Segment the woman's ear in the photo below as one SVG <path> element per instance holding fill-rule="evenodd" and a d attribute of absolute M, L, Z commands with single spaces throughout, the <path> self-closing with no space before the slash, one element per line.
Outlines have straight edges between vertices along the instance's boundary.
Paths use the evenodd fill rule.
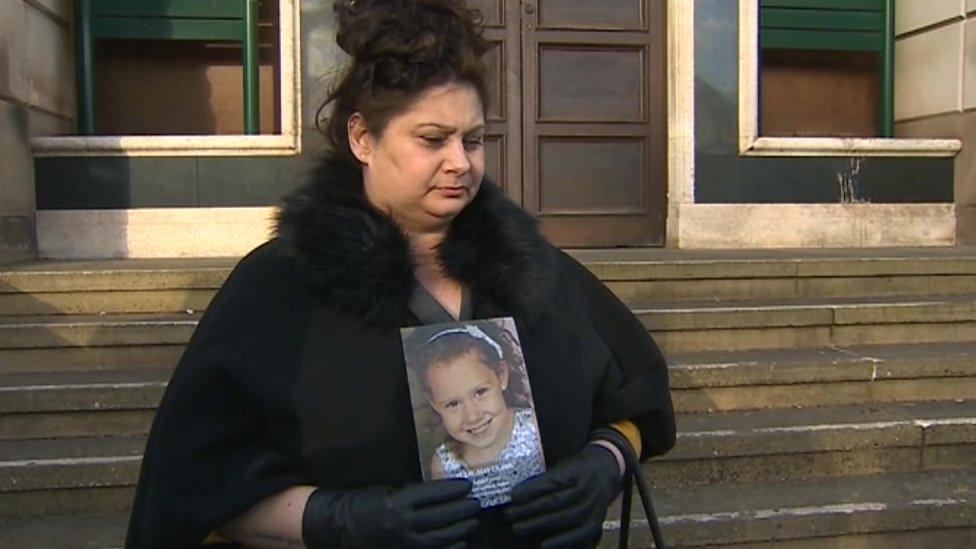
<path fill-rule="evenodd" d="M 372 135 L 367 127 L 363 116 L 357 111 L 350 116 L 347 122 L 347 131 L 350 150 L 359 162 L 364 165 L 369 165 L 369 159 L 371 155 L 373 142 Z"/>

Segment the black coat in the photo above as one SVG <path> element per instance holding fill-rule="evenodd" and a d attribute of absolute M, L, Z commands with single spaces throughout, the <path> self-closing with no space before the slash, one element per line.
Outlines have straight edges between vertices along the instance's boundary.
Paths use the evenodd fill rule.
<path fill-rule="evenodd" d="M 362 193 L 359 169 L 328 161 L 315 179 L 286 200 L 279 221 L 277 238 L 253 251 L 240 262 L 207 309 L 180 362 L 160 406 L 148 441 L 127 540 L 128 548 L 197 546 L 207 535 L 263 499 L 286 488 L 302 484 L 344 488 L 381 484 L 395 486 L 422 479 L 398 327 L 419 324 L 406 305 L 415 281 L 406 237 L 393 221 L 367 205 Z M 644 458 L 667 451 L 674 444 L 675 428 L 665 360 L 641 323 L 585 268 L 547 243 L 538 233 L 533 219 L 505 198 L 497 187 L 486 181 L 477 196 L 454 221 L 440 252 L 445 268 L 470 288 L 473 318 L 515 317 L 535 402 L 546 461 L 551 465 L 582 448 L 592 427 L 631 418 L 641 431 Z M 499 545 L 509 534 L 497 513 L 484 512 L 482 533 L 473 545 Z"/>

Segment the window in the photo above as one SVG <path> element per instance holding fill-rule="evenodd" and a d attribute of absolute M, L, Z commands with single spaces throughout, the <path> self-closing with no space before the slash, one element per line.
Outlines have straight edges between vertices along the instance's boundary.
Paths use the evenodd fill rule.
<path fill-rule="evenodd" d="M 759 28 L 760 84 L 760 133 L 769 136 L 810 136 L 891 137 L 893 132 L 893 75 L 894 13 L 892 0 L 760 0 Z"/>
<path fill-rule="evenodd" d="M 76 54 L 79 83 L 78 103 L 79 133 L 92 135 L 36 138 L 33 142 L 35 155 L 222 156 L 298 154 L 300 148 L 298 0 L 264 0 L 257 2 L 200 3 L 193 0 L 167 0 L 153 4 L 113 0 L 79 0 L 76 4 L 76 36 L 93 38 L 79 41 Z M 249 4 L 257 9 L 258 20 L 250 64 L 242 40 L 232 33 L 246 27 L 230 9 L 240 11 Z M 249 81 L 244 67 L 257 67 Z M 87 56 L 85 43 L 93 46 Z"/>
<path fill-rule="evenodd" d="M 961 147 L 957 140 L 931 139 L 891 139 L 893 123 L 893 0 L 740 0 L 740 153 L 747 155 L 786 155 L 953 156 Z"/>

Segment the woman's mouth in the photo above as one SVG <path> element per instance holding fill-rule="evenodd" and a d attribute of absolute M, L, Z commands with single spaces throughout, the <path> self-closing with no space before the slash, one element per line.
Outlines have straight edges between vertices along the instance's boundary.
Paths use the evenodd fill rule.
<path fill-rule="evenodd" d="M 458 198 L 464 195 L 467 191 L 466 187 L 462 186 L 441 186 L 436 188 L 437 192 L 442 196 L 448 198 Z"/>

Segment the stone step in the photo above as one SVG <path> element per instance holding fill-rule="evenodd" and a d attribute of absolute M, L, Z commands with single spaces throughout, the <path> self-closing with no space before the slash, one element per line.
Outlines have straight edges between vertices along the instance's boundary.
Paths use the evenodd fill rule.
<path fill-rule="evenodd" d="M 920 548 L 972 547 L 976 540 L 976 471 L 961 471 L 943 474 L 915 473 L 757 484 L 716 484 L 678 492 L 655 491 L 655 503 L 665 537 L 670 547 L 783 547 L 790 549 L 829 547 L 894 548 Z M 0 522 L 0 537 L 16 547 L 51 547 L 66 539 L 72 539 L 72 547 L 117 547 L 122 543 L 127 522 L 127 508 L 122 508 L 116 513 L 21 518 L 9 517 Z M 631 547 L 650 547 L 651 543 L 639 504 L 635 504 L 631 530 Z M 599 547 L 615 547 L 619 513 L 612 509 L 605 527 L 605 535 Z"/>
<path fill-rule="evenodd" d="M 104 347 L 150 345 L 154 346 L 184 344 L 188 341 L 199 319 L 200 314 L 178 314 L 174 315 L 84 315 L 0 317 L 0 349 L 26 349 L 72 347 Z"/>
<path fill-rule="evenodd" d="M 69 516 L 53 516 L 0 522 L 0 537 L 7 546 L 22 549 L 48 549 L 64 546 L 66 540 L 70 540 L 72 549 L 121 549 L 124 544 L 128 521 L 128 513 L 118 514 L 88 514 Z"/>
<path fill-rule="evenodd" d="M 72 540 L 72 547 L 80 549 L 114 549 L 123 547 L 128 521 L 128 514 L 87 514 L 72 516 L 60 516 L 0 523 L 0 538 L 8 542 L 10 546 L 22 549 L 48 549 L 61 546 L 66 539 Z M 904 549 L 941 549 L 971 547 L 976 545 L 976 529 L 952 529 L 921 530 L 875 534 L 845 536 L 841 538 L 811 538 L 791 540 L 779 540 L 766 544 L 743 544 L 721 545 L 728 549 L 743 549 L 747 547 L 765 547 L 783 549 Z M 616 547 L 614 532 L 609 532 L 599 547 L 608 548 Z M 649 541 L 646 545 L 632 542 L 631 547 L 650 547 Z"/>
<path fill-rule="evenodd" d="M 637 305 L 647 302 L 684 300 L 815 299 L 876 296 L 944 295 L 973 293 L 976 280 L 976 255 L 965 249 L 937 250 L 866 250 L 853 255 L 847 250 L 706 251 L 699 252 L 681 251 L 638 252 L 619 250 L 578 251 L 573 253 L 625 301 Z"/>
<path fill-rule="evenodd" d="M 762 299 L 766 300 L 961 294 L 976 294 L 976 250 L 965 248 L 944 249 L 911 249 L 849 250 L 704 251 L 698 252 L 653 249 L 637 250 L 570 250 L 624 300 L 636 306 L 659 301 Z M 87 261 L 37 261 L 0 268 L 0 311 L 7 315 L 148 313 L 159 312 L 202 311 L 236 263 L 236 258 L 219 259 L 155 259 Z"/>
<path fill-rule="evenodd" d="M 848 248 L 691 250 L 655 248 L 568 249 L 564 250 L 606 280 L 672 279 L 689 278 L 694 279 L 717 278 L 713 273 L 720 272 L 725 277 L 750 278 L 765 278 L 787 276 L 851 276 L 945 274 L 976 274 L 976 247 Z"/>
<path fill-rule="evenodd" d="M 7 373 L 0 375 L 0 440 L 85 436 L 126 435 L 139 435 L 147 433 L 171 373 L 171 369 L 140 369 L 136 370 L 107 370 L 103 371 Z"/>
<path fill-rule="evenodd" d="M 661 303 L 634 312 L 654 335 L 666 354 L 726 350 L 895 344 L 908 342 L 925 343 L 976 341 L 976 295 L 955 296 L 783 302 Z M 166 315 L 106 315 L 14 316 L 0 317 L 0 349 L 131 346 L 138 345 L 179 345 L 188 340 L 199 318 L 199 313 Z"/>
<path fill-rule="evenodd" d="M 139 259 L 92 261 L 41 261 L 5 267 L 0 271 L 0 311 L 7 315 L 150 313 L 173 313 L 189 310 L 202 311 L 236 264 L 237 258 L 223 259 Z"/>
<path fill-rule="evenodd" d="M 909 510 L 941 517 L 976 516 L 976 468 L 953 471 L 940 469 L 938 473 L 889 473 L 885 475 L 843 477 L 834 479 L 793 478 L 792 482 L 736 482 L 674 487 L 655 490 L 656 505 L 668 540 L 675 546 L 698 546 L 722 543 L 756 543 L 814 536 L 842 536 L 902 530 L 897 518 L 882 516 L 889 512 L 903 518 Z M 0 470 L 5 480 L 0 485 L 0 519 L 6 522 L 58 513 L 127 511 L 144 443 L 143 438 L 36 441 L 29 447 L 22 442 L 16 447 L 0 442 Z M 911 530 L 976 524 L 932 518 L 932 523 L 911 522 Z M 696 530 L 715 521 L 725 522 L 725 528 L 710 528 L 707 537 Z M 634 526 L 636 542 L 645 537 L 638 512 Z M 852 518 L 846 530 L 839 518 L 846 515 Z M 721 504 L 731 499 L 744 505 Z M 945 507 L 952 507 L 952 513 L 944 515 Z M 913 493 L 912 499 L 906 500 L 906 491 Z M 880 492 L 884 497 L 864 495 Z M 809 489 L 811 494 L 796 495 Z M 922 486 L 931 481 L 936 486 Z M 775 535 L 766 540 L 762 535 Z"/>
<path fill-rule="evenodd" d="M 829 250 L 716 250 L 698 251 L 676 250 L 576 250 L 569 252 L 580 260 L 626 303 L 636 304 L 657 301 L 730 300 L 757 299 L 767 300 L 962 294 L 976 293 L 976 254 L 969 248 L 905 248 L 901 249 Z"/>
<path fill-rule="evenodd" d="M 100 347 L 65 347 L 0 349 L 0 373 L 94 371 L 125 369 L 171 369 L 179 361 L 184 349 L 184 342 L 165 345 L 143 345 Z"/>
<path fill-rule="evenodd" d="M 129 514 L 135 494 L 135 486 L 109 486 L 68 489 L 59 489 L 0 493 L 0 524 L 18 522 L 24 519 L 35 519 L 45 517 L 98 513 Z"/>
<path fill-rule="evenodd" d="M 898 402 L 976 399 L 976 342 L 959 343 L 784 349 L 678 354 L 669 356 L 672 396 L 676 409 L 681 412 L 704 412 L 755 409 L 828 406 Z"/>
<path fill-rule="evenodd" d="M 795 480 L 783 482 L 746 483 L 717 483 L 654 492 L 654 502 L 666 542 L 669 547 L 834 547 L 923 547 L 943 549 L 947 547 L 973 547 L 976 542 L 976 469 L 953 471 L 934 471 Z M 652 545 L 639 502 L 635 502 L 631 525 L 631 547 L 648 547 Z M 613 510 L 600 547 L 615 548 L 619 513 Z"/>
<path fill-rule="evenodd" d="M 976 343 L 759 351 L 674 355 L 671 359 L 672 396 L 677 410 L 684 413 L 926 401 L 952 401 L 958 399 L 976 399 Z M 62 436 L 143 434 L 149 428 L 155 408 L 162 396 L 172 371 L 171 366 L 55 371 L 6 371 L 0 374 L 0 440 Z"/>
<path fill-rule="evenodd" d="M 678 415 L 678 442 L 671 452 L 647 465 L 646 474 L 658 488 L 673 488 L 719 482 L 756 482 L 814 477 L 857 475 L 934 470 L 976 469 L 976 399 L 957 402 L 913 403 L 873 406 L 856 406 Z"/>
<path fill-rule="evenodd" d="M 786 539 L 781 535 L 768 535 L 771 540 L 720 545 L 724 548 L 741 549 L 752 547 L 787 549 L 942 549 L 971 547 L 976 546 L 976 528 L 941 527 L 937 524 L 906 530 L 893 530 L 860 534 L 847 532 L 873 529 L 853 525 L 849 528 L 843 528 L 840 515 L 849 509 L 850 515 L 864 521 L 875 507 L 856 503 L 846 508 L 820 506 L 816 509 L 783 509 L 785 517 L 776 517 L 768 513 L 761 514 L 758 533 L 775 529 L 774 521 L 792 526 L 791 534 L 803 529 L 798 524 L 804 512 L 809 512 L 811 517 L 810 529 L 834 532 L 830 537 L 805 537 Z M 0 538 L 13 547 L 24 549 L 45 549 L 62 546 L 65 540 L 70 539 L 73 547 L 84 549 L 114 549 L 123 547 L 129 514 L 121 512 L 112 514 L 88 514 L 69 516 L 53 516 L 4 521 L 0 521 Z M 688 539 L 688 531 L 693 527 L 678 523 L 689 519 L 685 517 L 665 516 L 665 540 L 670 543 L 669 547 L 700 547 L 717 545 L 712 543 L 700 544 Z M 644 524 L 638 521 L 633 527 L 630 547 L 652 547 Z M 598 547 L 609 549 L 616 548 L 616 532 L 620 522 L 612 518 L 605 523 L 605 536 Z M 759 537 L 742 532 L 747 526 L 744 520 L 733 523 L 733 518 L 725 515 L 717 518 L 725 524 L 734 523 L 739 528 L 729 534 L 736 539 L 751 539 Z M 919 506 L 935 515 L 929 522 L 934 522 L 942 512 L 932 501 L 928 506 Z M 953 505 L 966 513 L 964 504 Z M 958 523 L 960 519 L 953 517 L 953 522 Z"/>
<path fill-rule="evenodd" d="M 215 293 L 215 289 L 183 289 L 177 290 L 155 289 L 145 290 L 100 291 L 81 291 L 45 294 L 0 294 L 0 309 L 7 315 L 23 315 L 27 316 L 46 315 L 125 314 L 195 312 L 205 310 Z"/>
<path fill-rule="evenodd" d="M 0 518 L 9 519 L 84 512 L 110 512 L 124 510 L 131 506 L 132 490 L 138 478 L 138 472 L 145 443 L 145 437 L 87 437 L 22 441 L 0 441 Z"/>
<path fill-rule="evenodd" d="M 604 280 L 605 284 L 623 301 L 638 307 L 644 304 L 665 301 L 722 300 L 746 300 L 750 299 L 781 300 L 930 295 L 955 295 L 976 293 L 976 275 L 900 275 L 894 276 L 779 278 L 709 278 L 705 279 L 626 281 Z"/>
<path fill-rule="evenodd" d="M 976 255 L 973 250 L 964 248 L 929 249 L 820 250 L 722 250 L 696 251 L 674 250 L 580 250 L 571 252 L 626 302 L 638 307 L 647 302 L 669 301 L 762 299 L 766 300 L 961 294 L 972 293 L 976 278 Z"/>
<path fill-rule="evenodd" d="M 635 309 L 635 313 L 656 339 L 666 353 L 681 353 L 732 350 L 845 346 L 976 341 L 976 295 L 957 296 L 927 296 L 772 302 L 756 301 L 710 303 L 704 302 L 658 303 Z"/>
<path fill-rule="evenodd" d="M 39 260 L 3 266 L 0 270 L 0 292 L 11 293 L 67 292 L 97 290 L 115 291 L 122 290 L 216 288 L 221 285 L 240 258 L 222 258 L 148 259 L 133 259 L 83 260 Z"/>
<path fill-rule="evenodd" d="M 679 416 L 679 441 L 673 452 L 646 465 L 647 474 L 657 488 L 674 489 L 719 482 L 763 482 L 814 477 L 939 470 L 976 469 L 976 400 L 959 403 L 919 404 L 873 408 L 842 408 L 731 414 L 687 415 Z M 139 459 L 145 443 L 144 437 L 82 438 L 0 441 L 0 492 L 38 492 L 44 500 L 50 492 L 86 488 L 129 488 L 135 481 Z M 15 493 L 14 497 L 22 501 L 29 495 Z"/>

